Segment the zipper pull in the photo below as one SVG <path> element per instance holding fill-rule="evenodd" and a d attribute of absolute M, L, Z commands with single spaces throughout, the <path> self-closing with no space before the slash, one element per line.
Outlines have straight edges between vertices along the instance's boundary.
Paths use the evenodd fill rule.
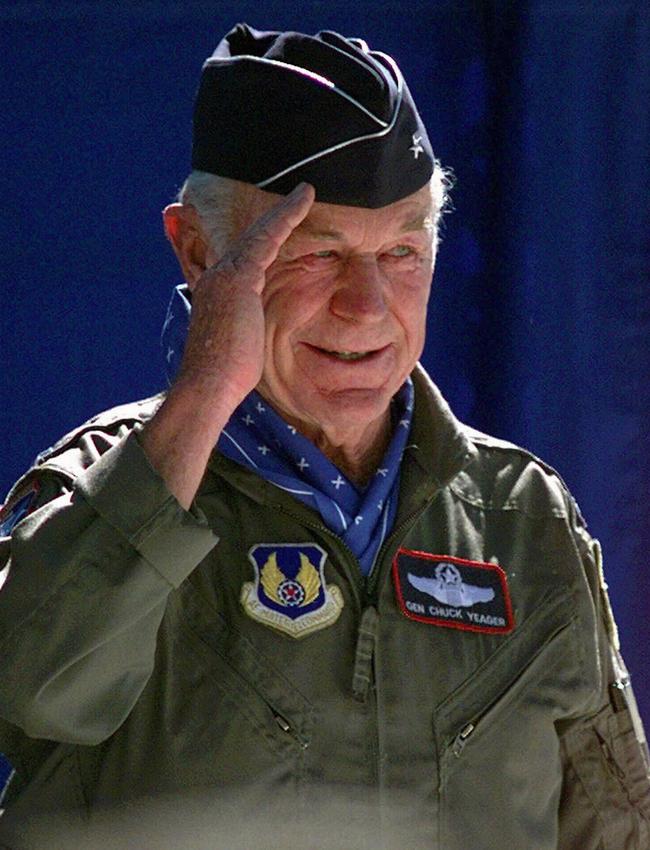
<path fill-rule="evenodd" d="M 278 714 L 274 714 L 274 719 L 279 727 L 286 733 L 291 733 L 291 728 L 290 724 L 286 721 L 287 720 Z"/>
<path fill-rule="evenodd" d="M 282 716 L 274 712 L 273 717 L 276 723 L 282 731 L 292 736 L 300 745 L 302 749 L 307 749 L 309 745 L 308 742 L 301 738 L 293 729 L 287 720 Z"/>
<path fill-rule="evenodd" d="M 471 723 L 468 723 L 457 736 L 453 742 L 452 749 L 453 755 L 459 758 L 469 738 L 475 730 L 475 724 Z"/>

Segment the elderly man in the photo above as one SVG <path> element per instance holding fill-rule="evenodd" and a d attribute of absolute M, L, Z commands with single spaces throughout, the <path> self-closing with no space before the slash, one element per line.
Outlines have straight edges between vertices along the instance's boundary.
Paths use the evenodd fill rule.
<path fill-rule="evenodd" d="M 195 111 L 193 172 L 163 220 L 187 284 L 176 289 L 164 327 L 164 350 L 171 386 L 166 394 L 100 414 L 44 453 L 11 493 L 2 515 L 4 583 L 0 596 L 0 747 L 14 774 L 6 795 L 5 836 L 21 846 L 21 824 L 38 812 L 80 810 L 89 820 L 119 803 L 170 798 L 182 813 L 189 793 L 201 792 L 205 807 L 239 794 L 238 824 L 259 817 L 266 831 L 247 846 L 401 846 L 450 850 L 650 847 L 647 749 L 618 647 L 596 543 L 589 537 L 575 504 L 555 473 L 523 450 L 460 425 L 418 363 L 446 182 L 398 67 L 391 58 L 336 34 L 261 33 L 240 24 L 204 65 Z M 335 799 L 340 819 L 314 838 L 329 818 L 324 799 Z M 355 834 L 347 830 L 357 799 L 366 817 Z M 218 830 L 205 847 L 221 846 Z"/>

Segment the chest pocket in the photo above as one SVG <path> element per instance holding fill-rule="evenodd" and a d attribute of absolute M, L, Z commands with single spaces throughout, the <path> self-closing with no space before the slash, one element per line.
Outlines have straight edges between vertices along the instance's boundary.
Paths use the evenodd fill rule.
<path fill-rule="evenodd" d="M 553 722 L 569 713 L 586 692 L 587 665 L 582 664 L 578 623 L 567 594 L 553 593 L 472 676 L 435 709 L 434 730 L 438 754 L 438 782 L 440 798 L 439 842 L 447 850 L 472 846 L 484 850 L 501 849 L 505 841 L 516 847 L 556 848 L 557 808 L 562 776 L 558 739 Z M 499 815 L 508 812 L 507 826 Z"/>
<path fill-rule="evenodd" d="M 179 626 L 175 636 L 177 657 L 181 659 L 190 655 L 188 675 L 193 678 L 184 692 L 191 694 L 191 704 L 177 714 L 174 723 L 189 747 L 213 750 L 213 766 L 205 780 L 211 782 L 254 782 L 263 773 L 266 762 L 274 775 L 283 772 L 294 775 L 301 770 L 304 754 L 310 744 L 313 726 L 313 708 L 285 677 L 240 634 L 227 623 L 226 619 L 190 587 L 175 607 L 174 617 Z M 196 736 L 192 735 L 183 727 L 188 723 L 197 725 Z"/>

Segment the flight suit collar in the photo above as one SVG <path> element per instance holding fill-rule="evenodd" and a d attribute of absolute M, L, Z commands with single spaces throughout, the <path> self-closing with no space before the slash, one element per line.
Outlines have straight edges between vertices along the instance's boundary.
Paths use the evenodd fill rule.
<path fill-rule="evenodd" d="M 415 405 L 411 432 L 402 464 L 401 476 L 399 517 L 450 481 L 477 453 L 462 424 L 456 419 L 439 390 L 419 363 L 412 374 L 415 388 Z M 293 514 L 313 523 L 315 512 L 254 473 L 225 457 L 215 449 L 208 464 L 209 473 L 225 479 L 248 497 L 261 504 L 289 508 Z M 210 489 L 209 474 L 203 484 Z"/>
<path fill-rule="evenodd" d="M 457 420 L 440 391 L 419 363 L 412 374 L 415 390 L 415 406 L 409 444 L 412 455 L 425 472 L 433 478 L 439 487 L 444 486 L 477 455 L 477 450 L 471 441 L 464 426 Z"/>

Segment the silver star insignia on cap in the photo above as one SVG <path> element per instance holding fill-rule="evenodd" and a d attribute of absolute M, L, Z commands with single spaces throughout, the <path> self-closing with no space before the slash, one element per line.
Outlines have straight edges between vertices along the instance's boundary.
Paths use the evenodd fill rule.
<path fill-rule="evenodd" d="M 413 152 L 414 158 L 417 160 L 420 153 L 424 153 L 424 149 L 421 144 L 422 137 L 414 133 L 412 136 L 413 145 L 408 149 Z"/>

